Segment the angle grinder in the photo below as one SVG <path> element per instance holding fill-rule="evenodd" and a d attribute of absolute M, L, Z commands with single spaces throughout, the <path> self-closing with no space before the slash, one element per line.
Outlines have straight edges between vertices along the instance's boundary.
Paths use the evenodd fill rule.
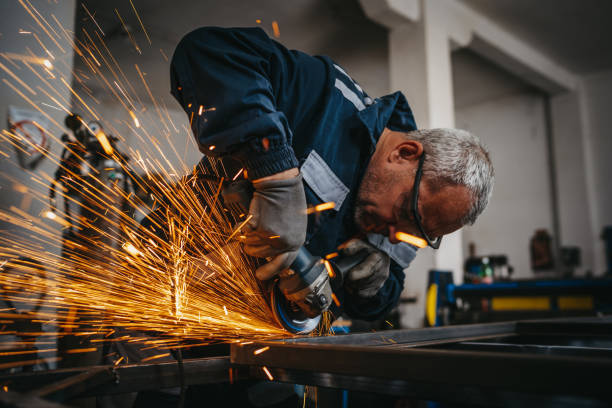
<path fill-rule="evenodd" d="M 270 291 L 270 304 L 272 312 L 277 322 L 290 332 L 296 334 L 307 334 L 313 331 L 320 322 L 322 313 L 330 308 L 333 300 L 332 294 L 339 291 L 342 287 L 344 277 L 349 270 L 363 261 L 368 253 L 364 250 L 350 256 L 341 256 L 325 261 L 320 257 L 312 255 L 305 247 L 300 247 L 296 258 L 289 268 L 281 272 L 273 282 Z M 246 180 L 239 180 L 227 184 L 224 188 L 222 193 L 225 204 L 237 204 L 244 211 L 248 211 L 253 189 L 251 183 Z"/>
<path fill-rule="evenodd" d="M 333 299 L 332 294 L 339 291 L 343 284 L 343 278 L 349 270 L 363 261 L 368 254 L 365 250 L 359 252 L 351 256 L 339 257 L 326 261 L 319 257 L 311 254 L 305 247 L 301 247 L 295 260 L 288 269 L 280 273 L 277 280 L 273 281 L 270 296 L 271 309 L 276 320 L 287 330 L 296 334 L 306 334 L 312 332 L 320 322 L 322 313 L 330 308 Z M 324 263 L 328 262 L 328 268 Z"/>

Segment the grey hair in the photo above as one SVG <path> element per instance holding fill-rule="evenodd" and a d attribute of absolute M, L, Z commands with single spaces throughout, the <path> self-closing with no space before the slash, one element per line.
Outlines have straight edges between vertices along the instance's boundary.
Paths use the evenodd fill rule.
<path fill-rule="evenodd" d="M 444 128 L 416 130 L 406 133 L 406 137 L 420 142 L 423 146 L 426 156 L 423 166 L 424 178 L 435 182 L 434 186 L 442 186 L 446 184 L 462 185 L 468 188 L 472 196 L 473 200 L 471 208 L 461 221 L 463 225 L 472 225 L 488 204 L 491 195 L 494 182 L 494 171 L 488 150 L 477 136 L 465 130 Z"/>

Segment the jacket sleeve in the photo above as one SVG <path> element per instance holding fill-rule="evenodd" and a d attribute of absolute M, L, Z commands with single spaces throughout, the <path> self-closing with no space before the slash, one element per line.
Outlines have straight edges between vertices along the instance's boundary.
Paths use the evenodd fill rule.
<path fill-rule="evenodd" d="M 371 321 L 377 320 L 382 318 L 390 312 L 398 303 L 404 284 L 405 275 L 400 265 L 391 259 L 390 273 L 388 278 L 383 286 L 375 296 L 370 298 L 362 298 L 358 296 L 353 296 L 345 291 L 344 304 L 344 311 L 349 317 L 359 319 Z"/>
<path fill-rule="evenodd" d="M 188 115 L 192 129 L 200 149 L 204 154 L 215 157 L 232 156 L 242 163 L 252 180 L 299 166 L 291 145 L 292 132 L 285 114 L 278 106 L 277 95 L 282 94 L 283 78 L 293 75 L 292 61 L 285 59 L 292 54 L 279 44 L 273 41 L 259 28 L 228 29 L 215 27 L 204 27 L 187 34 L 178 45 L 171 61 L 171 91 Z"/>

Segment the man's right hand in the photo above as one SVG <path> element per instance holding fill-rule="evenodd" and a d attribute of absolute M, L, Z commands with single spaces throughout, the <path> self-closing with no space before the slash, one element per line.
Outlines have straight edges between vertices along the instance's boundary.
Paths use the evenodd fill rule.
<path fill-rule="evenodd" d="M 252 256 L 263 258 L 272 258 L 269 262 L 256 269 L 256 277 L 261 280 L 268 280 L 289 267 L 296 257 L 298 249 L 303 245 L 306 235 L 307 222 L 305 194 L 301 176 L 296 168 L 286 172 L 253 181 L 254 191 L 249 210 L 251 218 L 247 224 L 244 242 L 246 253 Z"/>

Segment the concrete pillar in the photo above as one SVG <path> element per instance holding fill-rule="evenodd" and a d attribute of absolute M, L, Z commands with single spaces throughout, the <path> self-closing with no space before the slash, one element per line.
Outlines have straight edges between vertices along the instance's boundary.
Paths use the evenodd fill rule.
<path fill-rule="evenodd" d="M 447 14 L 442 1 L 396 0 L 361 0 L 361 4 L 368 17 L 389 29 L 389 53 L 390 91 L 400 90 L 405 94 L 412 108 L 419 128 L 454 127 L 454 105 L 451 68 L 451 46 L 446 27 Z M 462 271 L 463 259 L 461 230 L 446 236 L 439 250 L 428 248 L 420 250 L 419 254 L 406 273 L 405 289 L 402 297 L 418 299 L 416 304 L 400 305 L 401 323 L 403 327 L 420 327 L 423 323 L 428 272 L 432 269 L 451 270 L 456 283 L 462 283 Z"/>
<path fill-rule="evenodd" d="M 369 17 L 389 28 L 389 63 L 391 91 L 400 90 L 405 94 L 413 110 L 418 128 L 454 127 L 454 109 L 451 64 L 451 47 L 448 33 L 446 29 L 447 12 L 442 1 L 398 1 L 384 0 L 378 1 L 362 0 L 362 6 Z M 461 282 L 463 258 L 461 232 L 456 232 L 445 237 L 442 245 L 438 251 L 424 251 L 419 255 L 429 259 L 422 267 L 442 269 L 453 271 L 455 282 Z M 423 279 L 419 279 L 419 290 L 424 290 Z M 407 287 L 411 282 L 413 271 L 408 274 Z M 418 272 L 424 274 L 426 269 Z"/>

